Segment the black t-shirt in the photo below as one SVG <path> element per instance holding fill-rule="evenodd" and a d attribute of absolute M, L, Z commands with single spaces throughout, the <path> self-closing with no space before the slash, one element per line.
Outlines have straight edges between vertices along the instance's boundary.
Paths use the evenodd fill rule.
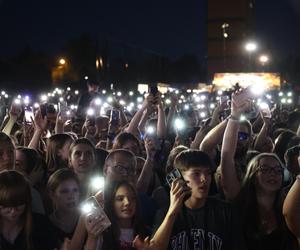
<path fill-rule="evenodd" d="M 56 239 L 52 233 L 50 229 L 51 226 L 49 220 L 45 216 L 38 214 L 33 214 L 33 228 L 32 235 L 33 249 L 31 250 L 52 250 L 58 247 L 58 244 Z M 22 230 L 15 240 L 13 244 L 6 240 L 0 232 L 0 249 L 7 250 L 26 250 L 26 244 L 24 241 L 24 230 Z"/>
<path fill-rule="evenodd" d="M 96 92 L 85 92 L 87 93 L 83 93 L 80 97 L 78 103 L 77 116 L 84 117 L 84 119 L 86 115 L 86 111 L 90 104 L 90 103 L 94 98 L 101 97 L 100 93 Z"/>
<path fill-rule="evenodd" d="M 242 242 L 242 238 L 239 223 L 235 215 L 233 207 L 228 203 L 212 198 L 208 198 L 204 207 L 197 209 L 190 209 L 184 206 L 175 221 L 172 232 L 170 237 L 168 249 L 177 250 L 197 249 L 202 250 L 233 250 L 235 249 L 240 250 L 244 249 Z M 165 212 L 160 211 L 156 217 L 155 230 L 157 230 L 161 224 L 165 216 Z"/>

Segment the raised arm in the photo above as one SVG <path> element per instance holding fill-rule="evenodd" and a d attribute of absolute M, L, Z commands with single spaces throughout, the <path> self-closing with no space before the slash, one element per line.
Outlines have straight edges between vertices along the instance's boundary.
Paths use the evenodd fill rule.
<path fill-rule="evenodd" d="M 288 227 L 292 232 L 298 239 L 298 242 L 300 242 L 300 176 L 298 175 L 293 185 L 289 191 L 285 199 L 283 207 L 283 214 Z"/>
<path fill-rule="evenodd" d="M 162 101 L 160 95 L 159 95 L 156 97 L 157 101 L 158 116 L 157 127 L 157 135 L 159 139 L 164 139 L 166 136 L 166 121 L 164 109 Z"/>
<path fill-rule="evenodd" d="M 254 148 L 256 150 L 260 151 L 261 146 L 263 146 L 268 136 L 269 132 L 270 125 L 271 119 L 271 117 L 267 117 L 265 113 L 261 112 L 260 114 L 262 118 L 263 122 L 263 126 L 261 128 L 257 137 L 255 141 Z"/>
<path fill-rule="evenodd" d="M 22 109 L 21 105 L 13 103 L 12 104 L 9 113 L 9 119 L 8 121 L 2 130 L 2 132 L 3 132 L 9 136 L 14 125 L 17 120 L 17 119 L 20 115 L 22 111 Z"/>
<path fill-rule="evenodd" d="M 144 112 L 150 104 L 152 102 L 153 98 L 151 95 L 148 95 L 145 99 L 142 105 L 141 109 L 138 110 L 133 117 L 130 122 L 128 127 L 126 128 L 125 132 L 131 133 L 132 134 L 136 134 L 137 131 L 138 133 L 138 126 L 140 121 L 142 117 Z"/>
<path fill-rule="evenodd" d="M 243 111 L 247 109 L 248 105 L 247 99 L 244 99 L 241 105 L 237 107 L 237 96 L 241 94 L 243 90 L 236 93 L 232 94 L 231 115 L 230 119 L 228 121 L 224 134 L 221 152 L 221 172 L 223 188 L 226 199 L 232 200 L 236 197 L 239 192 L 241 188 L 241 183 L 238 177 L 238 174 L 236 170 L 234 157 L 237 145 L 238 135 L 239 125 L 240 127 L 239 120 L 241 115 Z"/>
<path fill-rule="evenodd" d="M 48 122 L 47 120 L 47 116 L 43 117 L 42 117 L 40 108 L 35 115 L 34 120 L 34 133 L 32 138 L 28 146 L 30 148 L 37 150 L 39 149 L 39 142 L 42 135 L 45 130 L 46 130 Z"/>

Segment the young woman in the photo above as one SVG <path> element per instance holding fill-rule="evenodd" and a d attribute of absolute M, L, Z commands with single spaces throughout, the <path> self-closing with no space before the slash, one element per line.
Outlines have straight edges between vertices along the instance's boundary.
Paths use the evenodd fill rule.
<path fill-rule="evenodd" d="M 45 214 L 45 211 L 41 196 L 39 192 L 43 193 L 46 183 L 45 163 L 39 155 L 36 150 L 24 147 L 18 147 L 16 150 L 16 157 L 15 170 L 23 174 L 29 181 L 31 185 L 32 207 L 32 211 L 41 214 Z"/>
<path fill-rule="evenodd" d="M 248 165 L 247 172 L 244 178 L 239 194 L 236 199 L 237 206 L 241 212 L 242 224 L 246 244 L 249 249 L 295 249 L 295 240 L 287 230 L 282 213 L 282 208 L 283 202 L 282 198 L 283 176 L 283 166 L 277 155 L 270 153 L 262 153 L 253 158 Z"/>
<path fill-rule="evenodd" d="M 95 171 L 96 156 L 95 155 L 95 148 L 93 144 L 86 138 L 82 138 L 75 140 L 71 145 L 69 151 L 69 156 L 68 163 L 69 161 L 69 166 L 74 172 L 79 180 L 81 188 L 81 193 L 82 197 L 85 197 L 88 191 L 89 185 L 91 178 Z"/>
<path fill-rule="evenodd" d="M 68 167 L 68 162 L 69 150 L 70 146 L 73 141 L 73 138 L 68 134 L 55 134 L 50 137 L 47 142 L 47 150 L 46 157 L 47 169 L 48 175 L 50 175 L 59 169 Z"/>
<path fill-rule="evenodd" d="M 31 210 L 31 196 L 30 185 L 23 175 L 16 171 L 10 170 L 0 172 L 0 249 L 21 250 L 43 249 L 48 250 L 53 250 L 57 245 L 55 239 L 49 230 L 49 224 L 45 217 L 37 214 L 33 214 Z"/>
<path fill-rule="evenodd" d="M 143 238 L 147 233 L 147 231 L 143 225 L 139 215 L 139 209 L 136 190 L 132 185 L 123 181 L 115 183 L 109 190 L 107 194 L 107 198 L 105 201 L 105 211 L 111 222 L 111 227 L 110 227 L 100 235 L 97 234 L 97 230 L 101 224 L 101 219 L 92 221 L 87 218 L 86 226 L 88 233 L 88 238 L 86 246 L 88 250 L 96 249 L 119 250 L 126 250 L 133 249 L 132 243 L 136 235 L 141 235 Z"/>
<path fill-rule="evenodd" d="M 79 181 L 74 172 L 69 169 L 62 169 L 58 170 L 50 176 L 47 186 L 48 194 L 52 202 L 53 211 L 49 217 L 50 220 L 54 226 L 54 230 L 56 235 L 61 245 L 65 238 L 71 238 L 75 229 L 79 216 L 79 212 L 78 208 L 79 204 L 80 190 Z"/>

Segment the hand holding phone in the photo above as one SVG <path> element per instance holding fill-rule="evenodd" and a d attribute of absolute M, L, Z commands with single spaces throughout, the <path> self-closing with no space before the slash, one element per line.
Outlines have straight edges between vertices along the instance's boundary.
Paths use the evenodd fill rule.
<path fill-rule="evenodd" d="M 86 217 L 86 224 L 87 230 L 91 232 L 92 234 L 97 235 L 101 233 L 105 230 L 110 226 L 111 226 L 111 223 L 108 217 L 101 206 L 98 202 L 94 196 L 92 196 L 85 201 L 82 206 L 82 211 L 83 213 Z"/>

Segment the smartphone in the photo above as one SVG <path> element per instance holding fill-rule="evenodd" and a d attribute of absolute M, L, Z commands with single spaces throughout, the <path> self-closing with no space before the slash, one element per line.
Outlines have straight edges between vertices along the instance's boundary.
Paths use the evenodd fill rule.
<path fill-rule="evenodd" d="M 158 93 L 158 87 L 156 86 L 150 86 L 149 89 L 149 93 L 153 95 L 154 96 L 156 96 Z"/>
<path fill-rule="evenodd" d="M 183 179 L 181 180 L 185 181 L 183 176 L 181 172 L 178 168 L 174 168 L 166 177 L 166 180 L 170 188 L 171 188 L 171 185 L 174 180 L 180 178 L 178 179 Z M 188 194 L 184 197 L 184 201 L 188 199 L 191 195 L 191 194 L 192 193 Z"/>
<path fill-rule="evenodd" d="M 44 118 L 47 114 L 47 104 L 41 104 L 40 107 L 42 118 Z"/>
<path fill-rule="evenodd" d="M 245 102 L 247 99 L 251 99 L 254 98 L 253 91 L 252 93 L 251 86 L 249 86 L 243 90 L 243 92 L 236 96 L 235 99 L 236 103 L 234 103 L 238 106 L 242 106 Z"/>
<path fill-rule="evenodd" d="M 273 117 L 272 116 L 271 111 L 268 104 L 264 103 L 261 103 L 260 106 L 260 108 L 262 112 L 264 117 L 269 118 Z"/>
<path fill-rule="evenodd" d="M 33 117 L 34 119 L 34 114 L 31 108 L 26 108 L 25 111 L 25 115 L 24 113 L 25 117 L 25 121 L 27 124 L 31 124 L 32 122 Z"/>
<path fill-rule="evenodd" d="M 68 119 L 70 116 L 70 111 L 66 103 L 67 102 L 59 102 L 58 104 L 58 108 L 60 112 L 61 117 L 64 119 Z"/>
<path fill-rule="evenodd" d="M 166 180 L 170 188 L 172 183 L 175 179 L 177 179 L 178 178 L 183 180 L 184 182 L 184 180 L 183 176 L 181 172 L 178 168 L 174 168 L 166 177 Z"/>
<path fill-rule="evenodd" d="M 113 126 L 117 126 L 119 123 L 119 111 L 117 110 L 112 109 L 111 112 L 110 121 Z"/>
<path fill-rule="evenodd" d="M 88 223 L 93 221 L 93 220 L 101 218 L 101 226 L 99 229 L 98 233 L 100 233 L 107 229 L 107 228 L 111 226 L 111 222 L 108 217 L 104 211 L 102 207 L 94 196 L 92 196 L 86 200 L 82 205 L 81 210 L 82 208 L 82 213 L 87 217 L 87 221 Z"/>

